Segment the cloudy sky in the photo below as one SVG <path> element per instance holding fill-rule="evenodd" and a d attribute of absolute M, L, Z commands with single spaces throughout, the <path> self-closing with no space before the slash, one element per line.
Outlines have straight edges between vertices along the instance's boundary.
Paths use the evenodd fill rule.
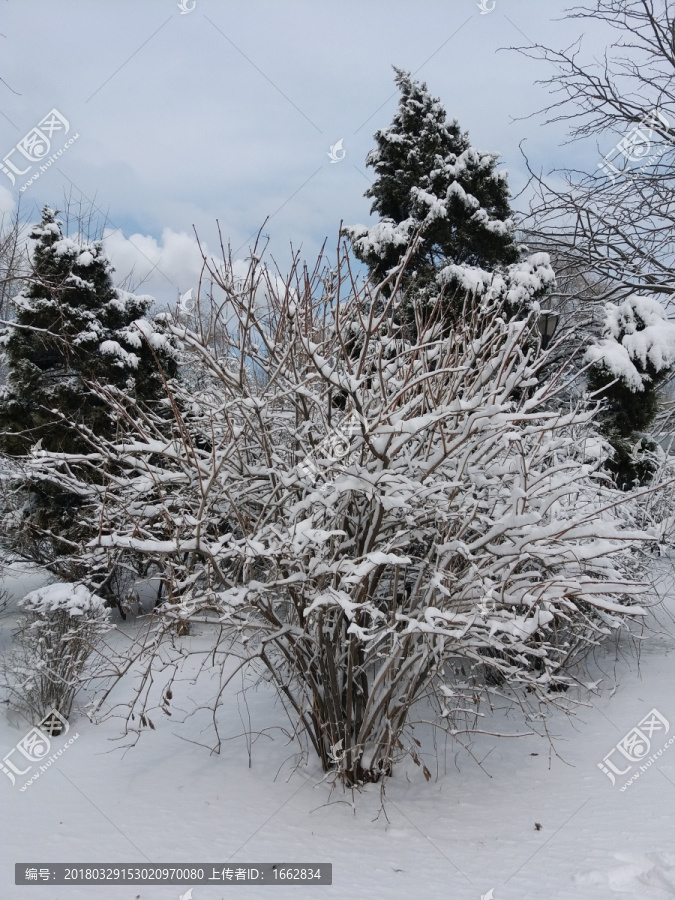
<path fill-rule="evenodd" d="M 594 172 L 599 157 L 592 145 L 563 146 L 566 128 L 529 117 L 551 98 L 537 81 L 552 74 L 549 68 L 506 48 L 537 41 L 561 49 L 580 36 L 582 23 L 561 20 L 567 4 L 559 0 L 483 0 L 491 11 L 482 14 L 475 0 L 366 0 L 182 0 L 186 13 L 175 0 L 0 0 L 0 155 L 1 160 L 54 109 L 68 125 L 52 117 L 50 154 L 67 148 L 21 192 L 20 188 L 41 169 L 16 152 L 8 158 L 27 173 L 10 178 L 0 171 L 0 211 L 19 208 L 33 222 L 45 202 L 62 210 L 65 194 L 94 206 L 120 280 L 134 268 L 134 282 L 163 302 L 196 285 L 201 262 L 194 231 L 210 253 L 219 253 L 217 223 L 236 258 L 245 258 L 252 237 L 268 217 L 269 250 L 284 268 L 292 246 L 312 261 L 325 239 L 332 256 L 340 223 L 370 222 L 370 201 L 363 197 L 370 173 L 363 163 L 377 129 L 390 123 L 397 101 L 391 65 L 414 71 L 461 124 L 477 148 L 500 152 L 514 195 L 525 185 L 525 168 L 519 148 L 522 141 L 533 167 L 546 171 L 564 164 Z M 598 32 L 584 36 L 586 56 L 600 51 L 613 36 Z M 341 140 L 340 162 L 332 162 L 328 151 Z"/>

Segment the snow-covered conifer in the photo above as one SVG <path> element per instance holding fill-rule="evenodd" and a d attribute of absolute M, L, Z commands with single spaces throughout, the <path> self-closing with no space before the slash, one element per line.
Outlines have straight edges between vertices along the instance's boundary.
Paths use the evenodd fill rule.
<path fill-rule="evenodd" d="M 33 240 L 32 273 L 26 288 L 13 299 L 15 318 L 1 336 L 9 379 L 0 396 L 0 450 L 20 461 L 45 451 L 87 454 L 93 437 L 109 439 L 129 429 L 122 410 L 132 404 L 139 414 L 163 396 L 162 372 L 172 376 L 175 370 L 173 343 L 159 323 L 147 319 L 153 300 L 148 296 L 136 296 L 113 286 L 112 270 L 101 243 L 66 238 L 54 211 L 45 206 L 40 223 L 30 233 Z M 33 549 L 49 547 L 47 556 L 71 552 L 73 541 L 96 525 L 80 521 L 81 497 L 64 489 L 57 479 L 45 479 L 35 470 L 20 486 L 27 499 L 22 527 L 12 535 L 18 540 L 28 539 L 34 526 L 51 534 L 31 544 Z M 101 396 L 107 392 L 115 398 L 114 406 Z"/>
<path fill-rule="evenodd" d="M 652 441 L 642 439 L 640 433 L 647 431 L 659 409 L 658 389 L 675 365 L 675 323 L 670 321 L 661 303 L 653 296 L 633 294 L 619 304 L 606 303 L 602 336 L 587 349 L 585 361 L 596 364 L 588 371 L 589 388 L 607 403 L 602 428 L 616 452 L 607 467 L 614 473 L 620 486 L 628 488 L 649 478 L 654 468 L 654 461 L 644 450 L 655 449 Z"/>
<path fill-rule="evenodd" d="M 536 261 L 524 261 L 515 240 L 506 173 L 497 169 L 498 153 L 481 151 L 472 146 L 456 120 L 447 121 L 446 112 L 439 100 L 430 94 L 425 84 L 412 79 L 409 73 L 396 68 L 396 82 L 402 94 L 391 126 L 375 132 L 377 147 L 368 154 L 366 164 L 374 169 L 375 181 L 365 194 L 373 199 L 371 210 L 381 218 L 372 226 L 357 225 L 345 228 L 358 259 L 367 264 L 372 282 L 382 282 L 407 254 L 409 261 L 404 285 L 415 297 L 415 302 L 430 304 L 442 285 L 447 295 L 457 297 L 460 308 L 467 289 L 482 290 L 495 278 L 516 312 L 542 296 L 553 282 L 553 272 L 541 253 Z M 410 299 L 405 306 L 407 322 L 415 321 Z"/>
<path fill-rule="evenodd" d="M 40 439 L 43 450 L 85 449 L 86 442 L 76 429 L 80 424 L 107 436 L 114 435 L 118 425 L 107 404 L 95 398 L 85 385 L 89 380 L 113 386 L 141 402 L 158 398 L 162 390 L 160 366 L 170 375 L 176 371 L 167 339 L 153 328 L 146 317 L 153 302 L 150 296 L 137 296 L 115 288 L 111 277 L 112 269 L 100 242 L 83 242 L 64 237 L 55 213 L 45 206 L 41 222 L 30 232 L 34 241 L 32 278 L 28 286 L 13 300 L 17 318 L 2 336 L 9 371 L 8 386 L 0 400 L 1 444 L 6 453 L 23 455 Z"/>

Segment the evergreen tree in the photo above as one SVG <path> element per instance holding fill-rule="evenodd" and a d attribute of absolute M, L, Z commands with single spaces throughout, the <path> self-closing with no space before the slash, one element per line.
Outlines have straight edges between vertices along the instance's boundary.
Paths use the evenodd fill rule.
<path fill-rule="evenodd" d="M 470 145 L 467 133 L 462 132 L 456 120 L 448 121 L 441 102 L 428 92 L 426 84 L 413 81 L 409 73 L 395 68 L 397 85 L 402 93 L 390 127 L 375 132 L 376 147 L 368 155 L 365 163 L 375 171 L 376 179 L 364 196 L 373 198 L 371 212 L 379 214 L 381 220 L 375 227 L 355 226 L 345 230 L 353 242 L 355 255 L 367 265 L 372 278 L 379 281 L 401 260 L 414 233 L 421 229 L 422 239 L 410 265 L 420 283 L 429 283 L 442 267 L 452 263 L 491 270 L 517 261 L 520 255 L 514 238 L 505 172 L 496 172 L 497 154 L 480 152 Z"/>
<path fill-rule="evenodd" d="M 115 288 L 111 276 L 113 271 L 100 242 L 75 241 L 64 236 L 55 212 L 45 206 L 40 223 L 29 234 L 36 243 L 32 255 L 33 272 L 27 287 L 13 300 L 17 317 L 2 335 L 9 378 L 0 396 L 0 451 L 12 457 L 26 457 L 35 445 L 48 452 L 85 453 L 91 450 L 86 431 L 111 439 L 122 434 L 125 427 L 124 419 L 90 389 L 92 383 L 117 390 L 122 407 L 126 397 L 150 404 L 162 397 L 162 370 L 169 378 L 176 373 L 173 346 L 157 324 L 146 319 L 153 300 L 148 296 L 136 296 Z M 25 511 L 27 530 L 34 526 L 39 534 L 50 531 L 49 552 L 55 556 L 72 550 L 72 541 L 81 540 L 95 525 L 82 523 L 77 498 L 53 480 L 32 475 L 21 485 L 31 499 Z"/>
<path fill-rule="evenodd" d="M 589 371 L 588 380 L 589 388 L 605 401 L 602 431 L 614 448 L 615 454 L 607 466 L 621 488 L 628 489 L 647 482 L 654 470 L 654 458 L 643 451 L 656 450 L 655 442 L 643 439 L 641 433 L 647 432 L 659 409 L 659 390 L 675 363 L 675 323 L 670 322 L 661 304 L 652 297 L 632 295 L 619 305 L 606 303 L 603 337 L 592 344 L 586 352 L 585 362 L 596 363 Z"/>
<path fill-rule="evenodd" d="M 404 326 L 403 333 L 414 341 L 417 329 L 417 313 L 424 319 L 439 300 L 443 327 L 448 329 L 461 316 L 467 293 L 484 300 L 505 299 L 505 307 L 514 317 L 528 313 L 556 281 L 547 254 L 541 252 L 524 259 L 525 248 L 516 244 L 506 173 L 496 169 L 498 154 L 475 149 L 455 119 L 450 122 L 438 98 L 432 97 L 425 84 L 413 80 L 408 72 L 394 68 L 401 97 L 391 125 L 375 133 L 376 146 L 368 155 L 365 163 L 374 170 L 376 179 L 365 195 L 374 199 L 370 210 L 381 218 L 374 226 L 358 225 L 344 228 L 357 258 L 368 267 L 370 281 L 378 284 L 409 254 L 413 238 L 418 240 L 401 280 L 402 294 L 400 308 L 392 313 L 393 324 Z M 357 353 L 361 336 L 356 332 L 349 352 Z M 392 281 L 381 289 L 385 297 L 392 296 Z"/>

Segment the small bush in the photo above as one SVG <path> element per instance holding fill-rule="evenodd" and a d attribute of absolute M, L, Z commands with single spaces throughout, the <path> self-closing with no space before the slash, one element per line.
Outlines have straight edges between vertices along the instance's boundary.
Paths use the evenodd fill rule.
<path fill-rule="evenodd" d="M 105 601 L 82 585 L 60 582 L 30 592 L 18 603 L 25 613 L 16 634 L 14 647 L 9 656 L 7 668 L 10 693 L 31 716 L 41 718 L 52 709 L 57 709 L 65 718 L 69 716 L 76 693 L 86 679 L 84 673 L 101 635 L 110 629 Z"/>

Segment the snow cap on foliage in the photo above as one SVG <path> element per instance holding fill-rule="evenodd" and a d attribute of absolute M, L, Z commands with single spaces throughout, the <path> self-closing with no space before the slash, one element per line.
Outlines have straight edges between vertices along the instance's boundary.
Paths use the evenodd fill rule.
<path fill-rule="evenodd" d="M 361 257 L 372 256 L 383 257 L 386 249 L 390 247 L 403 247 L 407 245 L 411 235 L 411 231 L 416 223 L 413 219 L 408 219 L 398 224 L 390 219 L 385 219 L 372 226 L 356 225 L 349 228 L 349 232 L 355 252 Z"/>
<path fill-rule="evenodd" d="M 32 591 L 19 601 L 19 605 L 26 611 L 45 616 L 55 612 L 62 611 L 66 612 L 71 616 L 86 618 L 100 618 L 109 616 L 104 600 L 84 586 L 65 582 L 58 582 Z"/>
<path fill-rule="evenodd" d="M 484 296 L 487 301 L 503 297 L 510 306 L 531 306 L 537 299 L 542 297 L 555 283 L 555 274 L 550 264 L 549 254 L 538 252 L 520 262 L 512 264 L 502 271 L 488 271 L 476 266 L 450 264 L 444 267 L 438 275 L 438 284 L 455 285 L 463 290 Z"/>
<path fill-rule="evenodd" d="M 52 235 L 57 239 L 62 237 L 62 233 L 61 229 L 63 224 L 62 220 L 56 219 L 56 212 L 46 203 L 42 209 L 42 220 L 32 226 L 29 237 L 34 240 L 38 240 L 42 237 Z"/>
<path fill-rule="evenodd" d="M 634 392 L 641 391 L 650 380 L 649 370 L 657 374 L 675 364 L 675 324 L 668 319 L 665 309 L 654 297 L 634 294 L 620 304 L 606 303 L 603 338 L 589 347 L 585 355 L 585 363 L 599 363 L 613 376 L 620 379 Z"/>

